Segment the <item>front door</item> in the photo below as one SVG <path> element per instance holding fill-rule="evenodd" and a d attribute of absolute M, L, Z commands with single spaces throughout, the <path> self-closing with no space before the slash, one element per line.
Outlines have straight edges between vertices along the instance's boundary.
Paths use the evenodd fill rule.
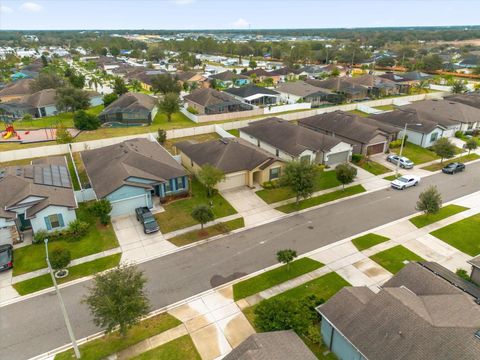
<path fill-rule="evenodd" d="M 31 229 L 31 222 L 29 219 L 25 219 L 25 214 L 19 214 L 18 217 L 20 221 L 20 230 L 22 231 L 26 230 Z"/>

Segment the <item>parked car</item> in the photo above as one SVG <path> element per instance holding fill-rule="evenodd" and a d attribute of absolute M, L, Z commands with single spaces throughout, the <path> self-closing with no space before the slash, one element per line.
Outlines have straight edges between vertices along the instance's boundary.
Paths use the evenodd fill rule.
<path fill-rule="evenodd" d="M 153 215 L 147 207 L 139 207 L 135 209 L 136 217 L 139 222 L 142 223 L 144 229 L 144 233 L 147 234 L 158 232 L 160 229 L 158 224 Z"/>
<path fill-rule="evenodd" d="M 398 163 L 400 168 L 409 169 L 413 168 L 414 164 L 411 160 L 405 157 L 399 157 L 398 155 L 392 154 L 393 155 L 388 155 L 386 160 L 396 165 Z"/>
<path fill-rule="evenodd" d="M 461 172 L 465 170 L 465 164 L 459 162 L 455 162 L 448 164 L 442 168 L 442 172 L 448 174 L 454 174 L 458 172 Z"/>
<path fill-rule="evenodd" d="M 9 244 L 4 244 L 6 245 L 0 245 L 0 271 L 4 271 L 13 268 L 13 246 Z"/>
<path fill-rule="evenodd" d="M 391 187 L 397 189 L 403 190 L 404 189 L 412 186 L 416 186 L 420 181 L 420 177 L 415 175 L 404 175 L 391 182 Z"/>

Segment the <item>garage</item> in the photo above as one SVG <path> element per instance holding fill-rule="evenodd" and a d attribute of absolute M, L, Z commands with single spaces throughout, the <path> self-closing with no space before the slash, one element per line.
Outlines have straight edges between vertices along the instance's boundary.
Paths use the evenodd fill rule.
<path fill-rule="evenodd" d="M 367 148 L 367 154 L 370 155 L 376 154 L 383 153 L 385 149 L 385 142 L 381 142 L 383 143 L 372 144 L 374 145 L 369 145 Z"/>
<path fill-rule="evenodd" d="M 244 186 L 248 185 L 247 184 L 247 179 L 246 172 L 239 172 L 241 173 L 226 174 L 225 179 L 225 180 L 218 184 L 217 188 L 222 191 L 223 190 L 227 190 Z"/>
<path fill-rule="evenodd" d="M 328 160 L 326 160 L 325 164 L 331 166 L 329 167 L 333 167 L 339 164 L 348 162 L 349 161 L 349 157 L 350 151 L 345 151 L 343 152 L 333 153 L 329 153 L 328 156 Z"/>
<path fill-rule="evenodd" d="M 130 215 L 135 213 L 135 208 L 148 206 L 147 201 L 147 196 L 145 195 L 138 196 L 126 199 L 114 201 L 111 202 L 112 208 L 111 216 L 115 216 Z"/>

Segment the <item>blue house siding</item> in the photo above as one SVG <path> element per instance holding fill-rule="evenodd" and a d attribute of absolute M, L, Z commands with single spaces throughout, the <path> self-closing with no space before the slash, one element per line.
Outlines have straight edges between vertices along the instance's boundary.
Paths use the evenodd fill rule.
<path fill-rule="evenodd" d="M 321 322 L 321 333 L 323 342 L 330 350 L 333 353 L 341 360 L 366 360 L 358 350 L 340 333 L 330 324 L 326 318 L 323 318 Z"/>
<path fill-rule="evenodd" d="M 147 197 L 147 205 L 150 209 L 152 206 L 152 200 L 150 191 L 147 189 L 131 186 L 123 186 L 118 189 L 105 197 L 112 202 L 137 197 L 142 195 Z"/>
<path fill-rule="evenodd" d="M 185 176 L 177 178 L 171 179 L 166 183 L 161 184 L 160 189 L 160 197 L 163 197 L 170 196 L 188 191 L 189 187 L 188 178 L 188 176 Z"/>

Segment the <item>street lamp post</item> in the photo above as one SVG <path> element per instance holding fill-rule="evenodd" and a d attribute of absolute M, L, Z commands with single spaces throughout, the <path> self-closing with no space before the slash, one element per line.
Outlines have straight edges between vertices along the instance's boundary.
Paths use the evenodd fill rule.
<path fill-rule="evenodd" d="M 409 125 L 414 126 L 419 126 L 423 125 L 418 123 L 417 124 L 413 124 L 405 123 L 403 135 L 401 145 L 399 154 L 399 158 L 396 164 L 395 175 L 396 179 L 398 177 L 398 173 L 400 161 L 400 159 L 402 156 L 405 140 L 407 128 Z"/>
<path fill-rule="evenodd" d="M 60 305 L 60 306 L 65 322 L 73 347 L 76 358 L 80 360 L 81 356 L 70 322 L 65 306 L 64 302 L 58 287 L 52 268 L 50 263 L 48 251 L 48 238 L 43 241 L 45 242 L 46 260 L 47 264 L 55 289 Z"/>

